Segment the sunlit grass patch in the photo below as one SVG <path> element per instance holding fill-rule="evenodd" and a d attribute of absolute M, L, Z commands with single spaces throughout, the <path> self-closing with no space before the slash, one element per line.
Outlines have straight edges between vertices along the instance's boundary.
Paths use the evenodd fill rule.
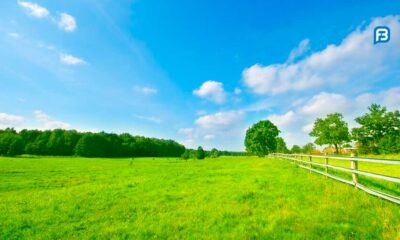
<path fill-rule="evenodd" d="M 220 239 L 224 238 L 237 239 L 281 239 L 285 238 L 304 239 L 393 239 L 400 237 L 400 207 L 357 190 L 349 186 L 310 172 L 284 160 L 250 157 L 224 157 L 201 161 L 158 158 L 115 159 L 55 158 L 42 158 L 0 158 L 0 238 L 7 239 L 27 238 L 32 239 L 77 238 L 81 239 L 94 238 L 116 238 L 151 239 L 155 238 L 192 239 Z"/>

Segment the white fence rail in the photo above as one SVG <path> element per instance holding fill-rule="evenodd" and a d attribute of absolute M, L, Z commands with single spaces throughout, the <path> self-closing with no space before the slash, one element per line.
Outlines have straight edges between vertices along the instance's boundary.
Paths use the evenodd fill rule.
<path fill-rule="evenodd" d="M 396 165 L 399 167 L 399 173 L 400 171 L 400 160 L 395 160 L 373 159 L 369 158 L 347 157 L 325 156 L 317 155 L 295 154 L 280 154 L 276 153 L 270 155 L 297 163 L 299 167 L 310 170 L 311 171 L 354 186 L 359 189 L 364 191 L 370 194 L 387 200 L 395 203 L 400 204 L 400 196 L 395 196 L 379 191 L 369 188 L 359 183 L 359 179 L 358 176 L 361 175 L 379 179 L 400 184 L 400 178 L 392 176 L 389 176 L 372 172 L 362 171 L 358 169 L 358 162 L 364 162 L 381 164 Z M 331 174 L 327 172 L 329 168 L 345 172 L 348 172 L 352 174 L 352 180 L 347 180 Z M 335 160 L 346 161 L 350 162 L 350 168 L 342 167 L 329 164 L 329 159 Z M 325 168 L 325 172 L 314 168 L 311 166 L 317 166 Z M 320 162 L 313 161 L 313 159 L 322 159 L 324 163 Z"/>

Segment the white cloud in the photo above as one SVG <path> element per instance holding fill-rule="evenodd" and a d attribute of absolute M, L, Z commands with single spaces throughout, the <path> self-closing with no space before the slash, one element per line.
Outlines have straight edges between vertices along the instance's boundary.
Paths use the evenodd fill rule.
<path fill-rule="evenodd" d="M 312 116 L 319 117 L 332 113 L 337 112 L 346 112 L 351 107 L 346 97 L 340 94 L 322 92 L 317 95 L 313 96 L 309 101 L 307 101 L 300 111 L 305 114 Z"/>
<path fill-rule="evenodd" d="M 211 140 L 215 138 L 215 135 L 211 134 L 208 134 L 203 137 L 205 141 L 206 140 Z"/>
<path fill-rule="evenodd" d="M 185 140 L 181 141 L 184 145 L 189 147 L 202 146 L 208 149 L 215 147 L 219 149 L 236 149 L 236 150 L 243 149 L 243 139 L 246 126 L 244 121 L 245 111 L 239 110 L 223 111 L 205 115 L 199 117 L 194 121 L 195 127 L 181 128 L 178 131 L 179 134 L 183 135 Z M 211 141 L 214 139 L 218 139 L 218 141 Z M 234 144 L 234 147 L 233 146 L 230 144 Z"/>
<path fill-rule="evenodd" d="M 302 104 L 306 101 L 306 98 L 304 97 L 297 99 L 296 100 L 292 102 L 291 106 L 294 107 L 296 107 Z"/>
<path fill-rule="evenodd" d="M 134 89 L 137 92 L 139 92 L 145 95 L 150 95 L 157 94 L 158 92 L 158 90 L 154 88 L 148 87 L 135 86 Z"/>
<path fill-rule="evenodd" d="M 386 107 L 391 111 L 400 109 L 400 87 L 392 87 L 394 88 L 387 89 L 374 94 L 372 93 L 365 93 L 360 95 L 356 97 L 355 102 L 356 106 L 368 106 L 374 103 L 380 104 Z"/>
<path fill-rule="evenodd" d="M 60 19 L 58 23 L 59 27 L 65 31 L 68 32 L 73 32 L 76 28 L 77 26 L 76 21 L 74 17 L 66 13 L 61 13 L 60 15 Z"/>
<path fill-rule="evenodd" d="M 157 89 L 145 87 L 143 88 L 142 89 L 142 90 L 145 95 L 155 94 L 159 91 Z"/>
<path fill-rule="evenodd" d="M 49 45 L 42 42 L 38 42 L 37 45 L 37 47 L 49 50 L 50 51 L 55 51 L 56 49 L 57 48 L 52 45 Z"/>
<path fill-rule="evenodd" d="M 16 115 L 14 115 L 6 113 L 0 113 L 0 127 L 2 128 L 19 126 L 21 124 L 25 121 L 24 117 Z"/>
<path fill-rule="evenodd" d="M 287 62 L 291 63 L 299 57 L 301 56 L 310 49 L 310 43 L 309 39 L 305 39 L 301 41 L 297 47 L 290 52 Z"/>
<path fill-rule="evenodd" d="M 267 120 L 268 119 L 273 123 L 279 128 L 281 128 L 289 125 L 295 121 L 296 120 L 296 116 L 294 112 L 292 111 L 290 111 L 282 115 L 273 114 L 273 115 L 268 116 Z"/>
<path fill-rule="evenodd" d="M 182 144 L 187 148 L 195 148 L 195 143 L 193 139 L 188 139 L 178 142 Z"/>
<path fill-rule="evenodd" d="M 204 129 L 215 130 L 224 130 L 232 128 L 238 124 L 242 119 L 244 115 L 244 111 L 228 111 L 226 112 L 218 112 L 214 114 L 207 115 L 199 117 L 195 122 L 196 125 Z"/>
<path fill-rule="evenodd" d="M 198 110 L 197 112 L 196 110 L 196 115 L 199 116 L 206 115 L 207 113 L 207 111 L 203 110 Z"/>
<path fill-rule="evenodd" d="M 382 104 L 387 107 L 390 109 L 388 110 L 400 110 L 400 87 L 395 87 L 385 91 L 380 92 L 377 98 L 379 99 L 383 99 L 383 100 Z"/>
<path fill-rule="evenodd" d="M 350 129 L 357 126 L 357 124 L 354 120 L 355 118 L 364 114 L 368 111 L 367 109 L 373 102 L 387 107 L 389 111 L 398 110 L 400 109 L 400 86 L 398 87 L 394 87 L 375 93 L 366 92 L 353 96 L 346 96 L 342 94 L 334 93 L 321 92 L 304 101 L 295 106 L 292 105 L 293 109 L 282 115 L 277 115 L 275 114 L 267 117 L 279 127 L 288 143 L 293 144 L 303 145 L 307 142 L 312 141 L 312 138 L 308 135 L 311 131 L 316 118 L 322 118 L 331 113 L 337 112 L 342 113 Z"/>
<path fill-rule="evenodd" d="M 194 129 L 192 128 L 180 128 L 178 131 L 179 134 L 183 134 L 185 135 L 190 136 L 194 133 Z"/>
<path fill-rule="evenodd" d="M 271 106 L 271 104 L 269 100 L 267 99 L 263 99 L 265 100 L 258 101 L 252 104 L 251 104 L 243 109 L 244 111 L 249 112 L 254 112 L 265 111 L 270 110 Z"/>
<path fill-rule="evenodd" d="M 147 116 L 137 115 L 135 117 L 139 119 L 145 120 L 148 121 L 155 123 L 161 123 L 162 121 L 162 119 L 158 117 L 151 116 Z"/>
<path fill-rule="evenodd" d="M 199 97 L 204 98 L 215 103 L 220 104 L 225 102 L 226 98 L 226 93 L 223 87 L 223 84 L 219 82 L 210 80 L 205 82 L 200 86 L 200 88 L 193 91 L 193 94 Z"/>
<path fill-rule="evenodd" d="M 39 18 L 43 18 L 49 15 L 49 11 L 45 8 L 35 3 L 33 3 L 25 1 L 19 1 L 18 4 L 22 7 L 26 9 L 28 11 L 29 15 Z"/>
<path fill-rule="evenodd" d="M 38 110 L 36 111 L 34 111 L 35 119 L 41 123 L 43 124 L 43 128 L 46 129 L 57 129 L 59 128 L 64 129 L 68 129 L 70 126 L 70 124 L 60 121 L 52 119 L 52 118 L 42 111 Z"/>
<path fill-rule="evenodd" d="M 234 91 L 235 94 L 237 95 L 241 94 L 242 90 L 239 88 L 235 88 Z"/>
<path fill-rule="evenodd" d="M 243 70 L 243 78 L 245 85 L 257 94 L 277 94 L 289 91 L 297 91 L 324 86 L 335 86 L 339 84 L 343 86 L 347 83 L 356 86 L 381 80 L 400 67 L 400 38 L 392 38 L 389 43 L 373 45 L 373 32 L 375 27 L 380 25 L 387 26 L 391 29 L 392 36 L 399 36 L 400 32 L 400 16 L 389 16 L 382 18 L 375 18 L 368 26 L 359 28 L 351 33 L 338 45 L 329 45 L 322 51 L 316 52 L 300 61 L 296 63 L 273 64 L 268 66 L 264 66 L 257 64 Z"/>
<path fill-rule="evenodd" d="M 60 54 L 60 62 L 64 64 L 71 65 L 82 65 L 86 64 L 86 61 L 77 57 L 67 54 Z"/>
<path fill-rule="evenodd" d="M 314 123 L 309 123 L 307 124 L 302 127 L 302 131 L 307 134 L 309 134 L 312 130 L 314 126 Z"/>
<path fill-rule="evenodd" d="M 21 37 L 20 34 L 14 32 L 10 32 L 9 34 L 8 32 L 8 36 L 13 38 L 18 39 Z"/>

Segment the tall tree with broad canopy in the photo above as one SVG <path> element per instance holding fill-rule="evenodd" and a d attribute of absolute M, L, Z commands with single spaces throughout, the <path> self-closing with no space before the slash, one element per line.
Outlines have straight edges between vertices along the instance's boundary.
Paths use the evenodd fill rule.
<path fill-rule="evenodd" d="M 278 129 L 273 123 L 268 120 L 262 120 L 255 124 L 250 127 L 246 132 L 245 143 L 246 151 L 261 157 L 266 155 L 271 152 L 275 152 L 277 148 L 277 137 L 280 131 Z"/>
<path fill-rule="evenodd" d="M 310 136 L 316 137 L 315 143 L 319 145 L 329 144 L 335 146 L 335 152 L 339 154 L 339 146 L 344 143 L 350 142 L 350 136 L 349 132 L 348 125 L 343 119 L 343 115 L 340 113 L 334 113 L 332 114 L 328 114 L 326 118 L 322 119 L 321 118 L 317 118 L 314 124 L 314 126 L 310 134 Z"/>
<path fill-rule="evenodd" d="M 391 112 L 386 110 L 386 108 L 376 104 L 373 104 L 368 108 L 369 112 L 355 119 L 355 120 L 361 127 L 351 129 L 353 137 L 358 142 L 362 152 L 369 153 L 369 152 L 376 153 L 393 153 L 400 152 L 400 113 L 398 110 Z"/>

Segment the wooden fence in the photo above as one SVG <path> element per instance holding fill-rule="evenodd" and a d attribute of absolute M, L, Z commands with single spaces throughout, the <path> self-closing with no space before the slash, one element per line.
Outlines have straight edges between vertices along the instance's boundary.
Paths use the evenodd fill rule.
<path fill-rule="evenodd" d="M 364 162 L 382 164 L 399 165 L 399 173 L 400 171 L 400 160 L 394 160 L 374 159 L 368 158 L 348 157 L 326 156 L 317 155 L 295 154 L 280 154 L 276 153 L 270 155 L 272 156 L 280 158 L 287 160 L 292 161 L 302 168 L 307 169 L 311 171 L 354 186 L 359 189 L 364 191 L 370 194 L 387 200 L 395 203 L 400 204 L 400 196 L 395 196 L 379 191 L 369 188 L 359 183 L 359 179 L 358 176 L 361 175 L 383 180 L 400 184 L 400 178 L 392 176 L 388 176 L 376 173 L 370 172 L 362 171 L 358 169 L 358 162 Z M 329 168 L 345 172 L 348 172 L 352 174 L 352 180 L 347 180 L 331 174 L 328 171 Z M 342 167 L 329 164 L 330 159 L 334 160 L 347 161 L 350 163 L 350 168 Z M 323 171 L 313 168 L 313 166 L 318 166 L 324 168 L 325 171 Z M 320 162 L 314 161 L 312 160 L 320 159 Z"/>

